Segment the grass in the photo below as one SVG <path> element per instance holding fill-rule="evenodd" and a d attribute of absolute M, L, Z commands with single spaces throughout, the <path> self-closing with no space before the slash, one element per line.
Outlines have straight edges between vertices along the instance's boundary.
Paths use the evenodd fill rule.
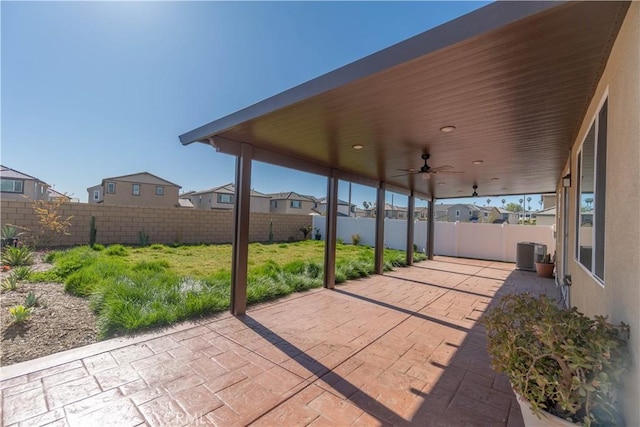
<path fill-rule="evenodd" d="M 32 273 L 31 280 L 64 282 L 65 291 L 75 295 L 89 298 L 91 307 L 98 316 L 100 338 L 105 338 L 117 334 L 151 327 L 171 324 L 181 320 L 202 316 L 229 308 L 230 293 L 231 245 L 210 245 L 173 247 L 155 244 L 144 248 L 138 248 L 113 245 L 106 248 L 96 245 L 92 248 L 85 246 L 52 253 L 47 260 L 55 265 L 47 272 Z M 282 296 L 322 286 L 324 247 L 323 242 L 308 240 L 296 243 L 265 245 L 257 243 L 250 244 L 247 296 L 249 305 Z M 374 249 L 368 247 L 338 244 L 336 251 L 336 283 L 373 274 Z M 406 265 L 405 252 L 385 249 L 385 270 Z M 425 259 L 424 254 L 416 253 L 414 257 L 416 261 Z"/>

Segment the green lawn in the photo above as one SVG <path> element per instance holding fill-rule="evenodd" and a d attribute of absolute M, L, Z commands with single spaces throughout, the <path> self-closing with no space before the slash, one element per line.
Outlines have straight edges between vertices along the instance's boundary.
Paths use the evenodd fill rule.
<path fill-rule="evenodd" d="M 155 244 L 144 248 L 113 245 L 105 248 L 97 244 L 93 249 L 87 246 L 52 253 L 49 257 L 54 266 L 46 273 L 34 273 L 32 279 L 43 281 L 57 281 L 63 283 L 67 292 L 79 296 L 88 297 L 92 308 L 98 315 L 100 336 L 104 338 L 118 333 L 174 323 L 181 320 L 205 315 L 229 308 L 231 255 L 231 245 L 167 246 Z M 324 242 L 308 240 L 300 242 L 268 245 L 257 243 L 250 244 L 247 297 L 250 304 L 268 300 L 292 293 L 322 286 Z M 338 244 L 336 256 L 336 279 L 338 283 L 372 274 L 374 250 L 368 247 Z M 385 249 L 385 269 L 405 265 L 405 252 Z M 413 258 L 418 262 L 426 257 L 417 252 Z"/>

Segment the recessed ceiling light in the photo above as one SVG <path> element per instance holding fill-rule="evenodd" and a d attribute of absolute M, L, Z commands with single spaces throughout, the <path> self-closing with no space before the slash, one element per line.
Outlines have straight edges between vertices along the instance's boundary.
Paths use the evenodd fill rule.
<path fill-rule="evenodd" d="M 444 126 L 440 128 L 440 131 L 446 133 L 448 133 L 453 131 L 457 128 L 455 126 L 449 125 L 448 126 Z"/>
<path fill-rule="evenodd" d="M 505 187 L 502 187 L 501 190 L 506 190 L 509 188 Z"/>
<path fill-rule="evenodd" d="M 493 177 L 489 179 L 492 181 L 497 181 L 500 179 L 497 177 Z"/>
<path fill-rule="evenodd" d="M 445 182 L 438 182 L 437 184 L 443 186 L 441 185 L 445 185 Z"/>
<path fill-rule="evenodd" d="M 363 148 L 364 146 L 361 144 L 355 144 L 351 146 L 353 147 L 352 148 L 356 150 L 359 150 Z"/>
<path fill-rule="evenodd" d="M 473 163 L 471 164 L 478 165 L 483 163 L 483 160 L 475 160 L 471 162 Z"/>

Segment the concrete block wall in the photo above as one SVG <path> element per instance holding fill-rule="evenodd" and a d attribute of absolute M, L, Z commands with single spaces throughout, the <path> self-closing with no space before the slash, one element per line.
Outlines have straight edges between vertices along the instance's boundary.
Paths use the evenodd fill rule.
<path fill-rule="evenodd" d="M 53 246 L 70 246 L 88 244 L 89 240 L 91 216 L 95 216 L 95 223 L 97 231 L 96 243 L 104 244 L 138 244 L 140 231 L 148 233 L 150 243 L 161 243 L 165 244 L 228 243 L 233 239 L 233 211 L 199 210 L 195 209 L 122 206 L 108 206 L 97 204 L 66 203 L 62 205 L 59 212 L 62 218 L 73 216 L 71 220 L 70 234 L 66 236 L 59 236 L 49 244 Z M 274 241 L 285 241 L 292 237 L 296 240 L 301 240 L 303 236 L 299 229 L 312 223 L 312 217 L 307 215 L 260 213 L 251 213 L 249 229 L 250 241 L 267 241 L 269 236 L 269 222 L 273 223 Z M 33 235 L 38 235 L 40 230 L 37 216 L 29 201 L 19 201 L 1 200 L 0 205 L 0 221 L 2 225 L 11 224 L 29 229 Z"/>

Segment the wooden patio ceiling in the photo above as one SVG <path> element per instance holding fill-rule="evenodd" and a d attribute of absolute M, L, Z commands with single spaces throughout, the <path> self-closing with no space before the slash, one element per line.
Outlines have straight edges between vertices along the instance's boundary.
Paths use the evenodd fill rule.
<path fill-rule="evenodd" d="M 497 2 L 182 135 L 182 144 L 197 142 L 211 143 L 224 153 L 239 154 L 239 142 L 253 145 L 253 158 L 326 175 L 334 168 L 340 178 L 373 185 L 384 181 L 388 188 L 425 197 L 444 198 L 471 196 L 473 184 L 477 184 L 479 196 L 554 192 L 589 102 L 594 91 L 630 2 Z M 451 165 L 458 174 L 438 174 L 425 181 L 418 175 L 399 176 L 399 169 L 420 168 L 424 152 L 430 153 L 429 166 Z M 455 126 L 454 132 L 440 132 L 442 126 Z M 364 146 L 359 151 L 352 148 L 356 143 Z"/>

